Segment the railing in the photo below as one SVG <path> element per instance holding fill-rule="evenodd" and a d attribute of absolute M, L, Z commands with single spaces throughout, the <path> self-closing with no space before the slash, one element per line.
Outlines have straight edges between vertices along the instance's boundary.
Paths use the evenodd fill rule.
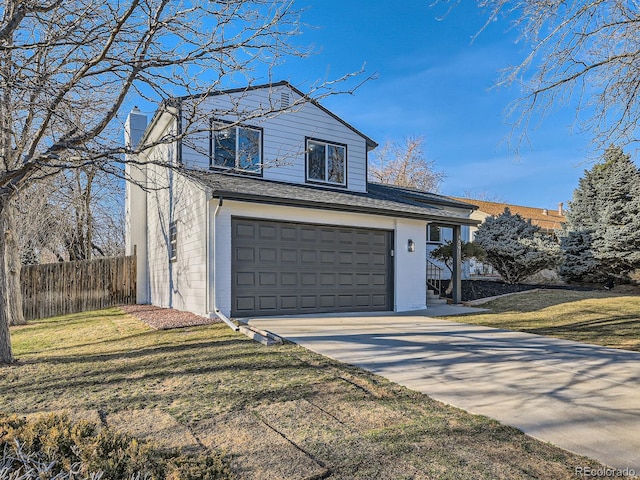
<path fill-rule="evenodd" d="M 427 265 L 426 278 L 427 288 L 433 290 L 437 295 L 441 295 L 442 285 L 442 275 L 443 269 L 427 259 Z"/>

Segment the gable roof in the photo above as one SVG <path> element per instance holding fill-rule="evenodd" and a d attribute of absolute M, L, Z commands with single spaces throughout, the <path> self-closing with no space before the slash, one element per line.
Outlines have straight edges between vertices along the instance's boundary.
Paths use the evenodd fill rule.
<path fill-rule="evenodd" d="M 159 117 L 166 111 L 167 107 L 175 107 L 179 109 L 182 102 L 193 99 L 199 99 L 237 93 L 248 92 L 254 90 L 285 86 L 289 88 L 298 95 L 303 98 L 305 102 L 315 106 L 365 140 L 368 150 L 372 150 L 379 145 L 369 137 L 323 106 L 317 101 L 302 92 L 287 81 L 282 80 L 278 82 L 247 86 L 238 88 L 219 90 L 203 93 L 169 98 L 163 101 L 157 110 L 148 125 L 147 132 L 143 135 L 146 136 Z"/>
<path fill-rule="evenodd" d="M 469 218 L 469 212 L 473 209 L 472 205 L 445 197 L 427 193 L 409 195 L 403 189 L 387 185 L 369 184 L 369 191 L 364 193 L 333 189 L 327 189 L 299 184 L 291 184 L 231 173 L 188 170 L 184 170 L 187 176 L 210 190 L 214 196 L 218 196 L 224 199 L 260 203 L 369 214 L 423 220 L 445 226 L 462 225 L 477 225 L 479 221 Z M 465 213 L 448 210 L 444 207 L 452 207 L 467 209 Z"/>
<path fill-rule="evenodd" d="M 506 207 L 513 214 L 518 214 L 525 219 L 531 220 L 532 224 L 536 225 L 546 231 L 550 231 L 562 229 L 563 225 L 567 221 L 564 214 L 560 214 L 559 209 L 546 209 L 509 204 L 505 203 L 484 201 L 484 200 L 465 199 L 453 197 L 453 199 L 461 201 L 466 201 L 477 206 L 479 212 L 489 215 L 497 216 L 503 213 Z"/>

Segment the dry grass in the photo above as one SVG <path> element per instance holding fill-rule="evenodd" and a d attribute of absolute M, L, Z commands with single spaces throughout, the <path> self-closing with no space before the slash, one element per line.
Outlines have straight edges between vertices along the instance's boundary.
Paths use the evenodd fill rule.
<path fill-rule="evenodd" d="M 640 351 L 640 294 L 594 291 L 544 290 L 503 297 L 481 306 L 488 309 L 492 312 L 456 317 L 450 317 L 449 320 L 511 330 L 520 331 L 547 336 L 616 348 Z"/>
<path fill-rule="evenodd" d="M 371 479 L 553 479 L 574 478 L 574 467 L 598 464 L 533 439 L 516 430 L 445 405 L 356 368 L 345 366 L 291 344 L 269 347 L 258 345 L 221 324 L 158 332 L 116 309 L 48 319 L 12 329 L 15 352 L 21 363 L 3 368 L 0 377 L 0 411 L 23 414 L 69 409 L 81 416 L 96 415 L 107 424 L 174 446 L 215 449 L 227 453 L 234 469 L 242 479 Z"/>

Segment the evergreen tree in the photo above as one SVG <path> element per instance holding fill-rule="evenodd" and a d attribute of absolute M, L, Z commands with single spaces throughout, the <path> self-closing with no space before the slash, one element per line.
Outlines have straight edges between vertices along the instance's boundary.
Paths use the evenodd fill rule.
<path fill-rule="evenodd" d="M 595 255 L 615 277 L 626 279 L 632 271 L 640 267 L 640 171 L 633 162 L 620 148 L 612 147 L 605 154 L 605 163 L 601 166 L 596 166 L 603 176 L 604 191 L 600 198 L 601 222 L 597 228 L 594 238 L 594 245 Z"/>
<path fill-rule="evenodd" d="M 505 282 L 510 283 L 517 283 L 547 268 L 553 268 L 557 265 L 560 258 L 560 252 L 558 244 L 552 237 L 542 234 L 539 227 L 523 219 L 519 214 L 513 215 L 507 207 L 501 215 L 487 218 L 484 223 L 479 226 L 474 241 L 486 252 L 486 261 L 498 271 Z"/>
<path fill-rule="evenodd" d="M 561 273 L 567 280 L 602 281 L 608 278 L 627 280 L 632 272 L 640 267 L 640 171 L 628 155 L 618 147 L 611 146 L 605 151 L 602 162 L 595 165 L 590 171 L 586 171 L 574 193 L 574 198 L 570 205 L 567 230 L 562 242 L 564 261 Z"/>
<path fill-rule="evenodd" d="M 570 282 L 582 282 L 597 283 L 606 281 L 608 276 L 600 261 L 593 255 L 593 230 L 583 229 L 584 230 L 566 231 L 561 238 L 562 262 L 557 272 L 566 280 Z"/>

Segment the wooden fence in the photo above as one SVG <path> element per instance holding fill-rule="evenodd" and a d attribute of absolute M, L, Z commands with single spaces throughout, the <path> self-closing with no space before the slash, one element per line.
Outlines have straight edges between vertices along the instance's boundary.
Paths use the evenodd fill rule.
<path fill-rule="evenodd" d="M 70 262 L 23 266 L 21 272 L 21 280 L 23 299 L 23 311 L 26 320 L 48 317 L 104 308 L 121 304 L 136 304 L 136 256 L 125 256 Z"/>

